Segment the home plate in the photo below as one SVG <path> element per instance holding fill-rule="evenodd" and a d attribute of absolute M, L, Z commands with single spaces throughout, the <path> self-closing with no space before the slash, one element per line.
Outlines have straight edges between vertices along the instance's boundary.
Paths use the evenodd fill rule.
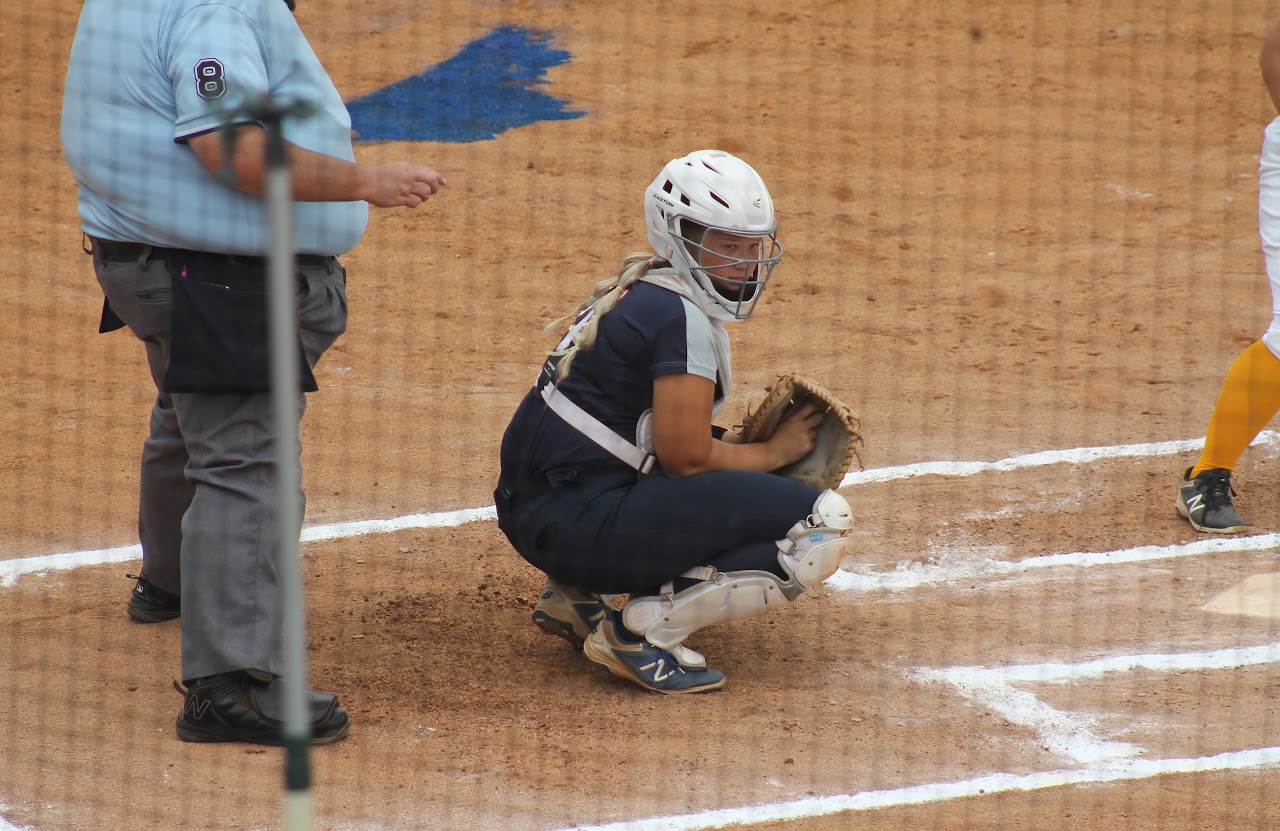
<path fill-rule="evenodd" d="M 1220 613 L 1272 618 L 1280 618 L 1280 573 L 1269 573 L 1251 576 L 1203 605 L 1201 609 Z"/>

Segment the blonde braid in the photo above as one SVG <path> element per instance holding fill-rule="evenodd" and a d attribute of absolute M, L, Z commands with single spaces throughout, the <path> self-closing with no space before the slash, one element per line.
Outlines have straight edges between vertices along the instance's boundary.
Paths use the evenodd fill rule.
<path fill-rule="evenodd" d="M 548 350 L 548 356 L 563 355 L 557 369 L 557 382 L 567 377 L 571 365 L 579 350 L 592 348 L 596 340 L 600 318 L 614 308 L 624 292 L 655 266 L 666 262 L 656 258 L 652 252 L 638 252 L 627 255 L 617 274 L 596 284 L 590 297 L 581 303 L 573 313 L 554 320 L 543 331 L 548 334 L 566 319 L 576 319 L 590 308 L 592 312 L 580 329 L 571 326 L 572 343 L 562 351 Z"/>

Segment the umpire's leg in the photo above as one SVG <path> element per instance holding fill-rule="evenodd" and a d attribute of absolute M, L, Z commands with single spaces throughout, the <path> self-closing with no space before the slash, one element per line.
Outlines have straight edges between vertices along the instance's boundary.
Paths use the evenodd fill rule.
<path fill-rule="evenodd" d="M 144 444 L 140 468 L 138 530 L 143 553 L 142 573 L 158 588 L 177 594 L 180 590 L 181 521 L 195 490 L 185 477 L 187 455 L 171 400 L 159 391 L 151 413 L 149 434 Z M 171 309 L 171 277 L 163 263 L 152 259 L 148 250 L 134 262 L 106 262 L 98 251 L 94 258 L 95 274 L 114 311 L 145 345 L 150 371 L 157 389 L 161 391 L 169 354 Z"/>
<path fill-rule="evenodd" d="M 186 474 L 197 490 L 183 521 L 183 678 L 190 679 L 242 668 L 281 676 L 285 670 L 281 634 L 283 607 L 278 576 L 277 445 L 270 394 L 173 394 L 175 408 L 190 460 Z M 328 267 L 299 268 L 299 326 L 304 353 L 313 367 L 346 328 L 345 271 L 335 261 Z M 296 398 L 296 417 L 301 420 L 305 407 L 305 395 Z M 300 466 L 300 444 L 292 449 L 288 457 Z"/>

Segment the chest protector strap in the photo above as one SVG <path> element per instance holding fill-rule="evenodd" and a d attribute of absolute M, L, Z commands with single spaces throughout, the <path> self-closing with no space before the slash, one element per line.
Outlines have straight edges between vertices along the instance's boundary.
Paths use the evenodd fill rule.
<path fill-rule="evenodd" d="M 541 388 L 541 396 L 548 407 L 566 422 L 606 451 L 643 475 L 649 475 L 655 463 L 656 457 L 624 439 L 561 393 L 554 384 L 548 383 Z"/>

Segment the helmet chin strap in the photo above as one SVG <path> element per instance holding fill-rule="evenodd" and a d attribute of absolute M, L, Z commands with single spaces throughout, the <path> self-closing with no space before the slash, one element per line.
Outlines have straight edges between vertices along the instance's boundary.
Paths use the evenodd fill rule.
<path fill-rule="evenodd" d="M 712 288 L 708 290 L 696 279 L 689 277 L 687 279 L 695 293 L 702 298 L 698 304 L 704 313 L 713 319 L 728 322 L 734 322 L 744 319 L 738 317 L 730 308 L 718 301 L 723 299 L 724 303 L 739 305 L 738 299 L 725 294 L 717 283 L 708 277 L 707 281 Z"/>
<path fill-rule="evenodd" d="M 742 283 L 732 288 L 723 285 L 712 277 L 706 268 L 701 266 L 694 266 L 692 271 L 699 273 L 709 288 L 704 287 L 701 280 L 694 277 L 691 281 L 700 292 L 704 293 L 710 302 L 706 305 L 711 306 L 723 313 L 711 316 L 727 321 L 745 320 L 750 315 L 759 286 L 752 284 L 746 285 Z M 749 307 L 746 317 L 739 317 L 736 312 L 745 306 Z M 728 306 L 717 302 L 718 299 L 723 300 Z M 711 310 L 703 308 L 710 315 Z"/>
<path fill-rule="evenodd" d="M 754 297 L 757 286 L 746 280 L 739 281 L 735 287 L 726 286 L 708 275 L 708 281 L 716 292 L 727 301 L 738 303 L 748 302 Z"/>

